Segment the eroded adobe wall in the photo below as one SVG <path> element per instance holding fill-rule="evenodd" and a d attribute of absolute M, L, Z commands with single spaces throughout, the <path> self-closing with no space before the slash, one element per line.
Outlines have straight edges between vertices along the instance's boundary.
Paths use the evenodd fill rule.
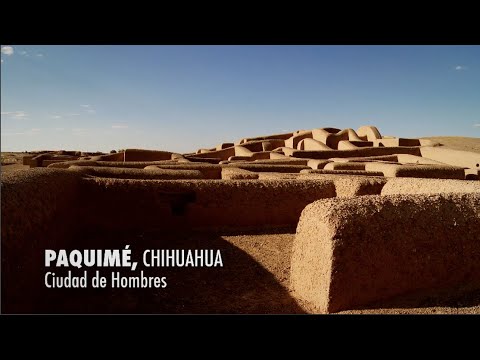
<path fill-rule="evenodd" d="M 82 208 L 83 214 L 82 218 L 85 226 L 100 227 L 110 229 L 137 229 L 160 228 L 172 230 L 183 228 L 234 229 L 252 229 L 261 230 L 279 226 L 295 227 L 302 211 L 306 205 L 318 199 L 334 197 L 336 193 L 333 181 L 315 179 L 299 181 L 291 180 L 183 180 L 172 181 L 91 178 L 83 180 L 82 193 L 83 204 Z"/>
<path fill-rule="evenodd" d="M 33 297 L 37 296 L 33 284 L 43 284 L 43 250 L 49 247 L 66 248 L 79 232 L 138 230 L 181 231 L 194 228 L 213 230 L 229 229 L 265 231 L 278 227 L 295 227 L 302 212 L 307 205 L 319 199 L 365 195 L 404 193 L 480 192 L 480 182 L 476 181 L 377 177 L 351 175 L 347 176 L 311 173 L 291 173 L 269 172 L 264 170 L 276 171 L 271 164 L 257 164 L 263 169 L 253 171 L 227 166 L 204 164 L 186 164 L 177 166 L 157 165 L 149 169 L 94 167 L 73 167 L 69 169 L 40 168 L 4 174 L 2 178 L 2 257 L 9 260 L 1 265 L 4 276 L 3 289 L 8 289 L 9 299 L 4 310 L 11 312 L 34 311 L 31 300 L 24 297 L 25 289 L 30 289 Z M 398 231 L 418 231 L 415 236 L 433 237 L 444 232 L 443 223 L 449 224 L 448 217 L 437 211 L 444 203 L 423 201 L 418 212 L 438 212 L 422 223 L 415 224 L 415 210 L 406 218 L 407 208 L 417 206 L 416 199 L 409 205 L 393 205 L 386 210 L 381 197 L 363 197 L 351 200 L 357 205 L 346 206 L 335 219 L 335 224 L 348 229 L 352 215 L 368 224 L 358 230 L 359 234 L 373 234 L 367 226 L 372 226 L 380 234 L 392 234 L 394 241 L 400 241 Z M 411 247 L 396 248 L 397 259 L 409 266 Z M 214 180 L 157 180 L 156 177 L 167 179 L 179 176 L 198 178 L 206 175 L 218 177 Z M 455 218 L 460 225 L 469 219 L 468 211 L 470 204 L 465 202 L 466 214 L 457 211 Z M 374 240 L 366 255 L 376 253 L 374 246 L 381 247 L 389 244 L 387 240 Z M 463 227 L 453 224 L 450 236 L 463 236 Z M 323 231 L 323 223 L 328 217 L 322 215 L 315 221 L 316 231 Z M 349 276 L 349 265 L 346 269 L 338 266 L 337 276 Z M 389 221 L 396 222 L 398 216 L 405 226 L 391 227 Z M 352 262 L 347 251 L 345 259 L 333 253 L 338 261 Z M 443 239 L 439 251 L 446 252 L 447 243 Z M 355 241 L 352 252 L 363 253 L 363 248 L 356 248 Z M 376 270 L 392 275 L 373 262 Z M 344 289 L 333 288 L 342 296 Z M 360 273 L 364 263 L 353 271 Z M 330 236 L 344 236 L 344 231 Z M 329 254 L 327 247 L 320 252 Z M 304 246 L 322 246 L 308 243 Z M 299 171 L 303 166 L 297 166 L 294 170 Z M 328 238 L 329 232 L 320 236 Z M 428 271 L 423 267 L 419 271 Z M 245 180 L 229 180 L 237 178 Z"/>
<path fill-rule="evenodd" d="M 385 177 L 399 177 L 422 178 L 447 179 L 465 179 L 465 173 L 464 169 L 460 167 L 447 165 L 428 164 L 402 165 L 385 163 L 376 162 L 372 162 L 364 164 L 367 171 L 381 171 Z"/>
<path fill-rule="evenodd" d="M 421 155 L 419 147 L 374 147 L 370 148 L 363 148 L 344 150 L 334 150 L 314 151 L 292 150 L 289 155 L 298 158 L 325 159 L 339 157 L 337 158 L 356 157 L 364 157 L 381 156 L 399 154 L 409 154 L 418 156 Z"/>
<path fill-rule="evenodd" d="M 48 167 L 51 168 L 68 168 L 71 166 L 84 166 L 107 167 L 130 168 L 143 168 L 147 166 L 156 165 L 168 165 L 177 164 L 179 163 L 175 160 L 146 161 L 129 161 L 125 162 L 115 161 L 105 161 L 83 160 L 76 161 L 65 161 L 65 162 L 49 164 Z"/>
<path fill-rule="evenodd" d="M 124 154 L 123 161 L 152 161 L 171 160 L 173 152 L 153 150 L 137 149 L 125 149 Z"/>
<path fill-rule="evenodd" d="M 390 178 L 382 189 L 381 193 L 382 195 L 403 194 L 417 194 L 440 193 L 480 193 L 480 181 L 472 180 L 436 179 L 394 178 Z"/>
<path fill-rule="evenodd" d="M 163 169 L 151 164 L 144 169 L 128 168 L 91 167 L 89 166 L 72 166 L 67 170 L 77 172 L 85 176 L 86 175 L 111 178 L 136 179 L 142 179 L 146 180 L 151 179 L 165 179 L 163 180 L 171 179 L 203 179 L 204 177 L 201 171 L 193 169 L 189 170 L 185 169 Z"/>
<path fill-rule="evenodd" d="M 308 302 L 319 314 L 359 308 L 372 303 L 407 294 L 418 294 L 418 305 L 424 295 L 460 294 L 464 291 L 480 288 L 480 233 L 474 230 L 480 228 L 480 193 L 463 194 L 421 194 L 357 197 L 320 200 L 306 207 L 299 222 L 293 248 L 291 267 L 291 285 L 296 297 Z"/>
<path fill-rule="evenodd" d="M 17 312 L 32 311 L 32 300 L 43 283 L 43 255 L 46 248 L 65 245 L 70 237 L 69 233 L 73 231 L 79 223 L 77 209 L 80 181 L 78 174 L 61 169 L 34 168 L 27 171 L 20 171 L 8 173 L 2 173 L 1 190 L 1 216 L 2 276 L 2 312 Z"/>
<path fill-rule="evenodd" d="M 298 178 L 299 180 L 306 179 L 318 179 L 331 180 L 335 183 L 336 195 L 338 197 L 347 197 L 367 195 L 378 195 L 381 193 L 382 189 L 389 180 L 387 178 L 380 176 L 372 176 L 350 175 L 346 176 L 339 174 L 333 174 L 317 173 L 315 169 L 314 172 L 309 172 L 301 173 Z"/>
<path fill-rule="evenodd" d="M 419 150 L 421 151 L 421 156 L 427 158 L 451 165 L 474 169 L 480 169 L 480 154 L 474 152 L 464 151 L 452 149 L 445 147 L 423 147 Z"/>

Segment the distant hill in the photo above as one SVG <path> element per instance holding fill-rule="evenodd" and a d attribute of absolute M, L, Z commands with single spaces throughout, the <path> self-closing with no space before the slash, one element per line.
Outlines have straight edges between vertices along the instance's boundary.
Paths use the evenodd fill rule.
<path fill-rule="evenodd" d="M 466 151 L 476 152 L 480 153 L 480 138 L 469 137 L 449 136 L 439 136 L 435 137 L 423 137 L 423 139 L 430 139 L 450 148 L 455 149 Z"/>

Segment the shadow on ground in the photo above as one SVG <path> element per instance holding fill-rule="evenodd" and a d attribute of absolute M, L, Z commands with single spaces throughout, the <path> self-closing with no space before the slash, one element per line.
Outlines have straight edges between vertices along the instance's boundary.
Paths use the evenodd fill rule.
<path fill-rule="evenodd" d="M 71 240 L 71 249 L 123 249 L 126 245 L 130 245 L 134 259 L 139 262 L 136 272 L 122 271 L 125 276 L 139 275 L 142 269 L 146 276 L 166 276 L 168 285 L 163 289 L 91 289 L 42 289 L 40 295 L 31 310 L 35 313 L 237 313 L 250 314 L 273 313 L 305 313 L 284 287 L 280 285 L 273 275 L 244 251 L 233 245 L 218 235 L 189 232 L 170 234 L 159 231 L 145 232 L 115 232 L 84 231 Z M 221 250 L 224 268 L 143 268 L 141 257 L 144 249 L 217 249 Z M 111 273 L 119 268 L 99 269 L 110 285 Z M 43 281 L 44 269 L 39 269 L 37 273 L 42 275 L 37 281 Z M 96 272 L 89 268 L 89 276 Z M 83 273 L 83 269 L 74 273 Z M 62 275 L 67 273 L 62 269 Z"/>

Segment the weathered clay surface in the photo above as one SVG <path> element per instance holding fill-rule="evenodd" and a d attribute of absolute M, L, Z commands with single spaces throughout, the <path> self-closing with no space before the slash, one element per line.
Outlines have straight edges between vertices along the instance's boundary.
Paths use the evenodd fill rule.
<path fill-rule="evenodd" d="M 89 312 L 84 303 L 88 297 L 54 295 L 42 287 L 42 253 L 46 247 L 68 248 L 89 246 L 117 248 L 133 236 L 138 246 L 146 246 L 145 237 L 166 246 L 185 241 L 185 246 L 199 246 L 198 240 L 193 241 L 185 235 L 199 231 L 208 233 L 267 234 L 260 243 L 247 235 L 241 235 L 249 245 L 235 243 L 239 247 L 246 246 L 255 257 L 251 259 L 233 246 L 228 246 L 216 235 L 208 235 L 203 241 L 223 247 L 232 254 L 230 270 L 218 277 L 226 284 L 208 287 L 205 294 L 194 283 L 205 284 L 207 273 L 179 272 L 175 275 L 180 284 L 189 284 L 186 288 L 162 295 L 147 293 L 157 300 L 146 306 L 134 291 L 121 300 L 110 293 L 106 305 L 92 298 L 94 310 L 172 312 L 270 312 L 329 312 L 347 309 L 363 309 L 373 303 L 380 307 L 389 300 L 408 293 L 414 307 L 426 296 L 459 295 L 478 284 L 478 232 L 479 156 L 471 146 L 456 151 L 431 140 L 383 137 L 373 125 L 357 129 L 317 128 L 229 141 L 184 154 L 160 150 L 128 149 L 108 154 L 61 150 L 32 152 L 23 156 L 23 164 L 34 168 L 2 174 L 2 310 L 6 312 L 65 311 L 76 309 Z M 274 236 L 277 232 L 295 229 L 298 223 L 298 233 L 293 243 L 292 236 Z M 291 266 L 292 293 L 285 287 L 290 281 L 290 244 L 294 248 Z M 256 267 L 275 272 L 279 283 Z M 240 276 L 233 275 L 241 266 L 251 269 Z M 184 300 L 187 305 L 173 303 L 169 296 Z M 265 239 L 281 245 L 270 248 Z"/>
<path fill-rule="evenodd" d="M 359 197 L 318 201 L 306 207 L 301 216 L 293 248 L 291 268 L 291 284 L 296 296 L 312 304 L 317 312 L 326 313 L 359 308 L 375 301 L 384 300 L 407 293 L 420 292 L 431 294 L 458 292 L 480 288 L 480 234 L 472 229 L 480 228 L 480 193 L 464 194 L 421 194 Z"/>

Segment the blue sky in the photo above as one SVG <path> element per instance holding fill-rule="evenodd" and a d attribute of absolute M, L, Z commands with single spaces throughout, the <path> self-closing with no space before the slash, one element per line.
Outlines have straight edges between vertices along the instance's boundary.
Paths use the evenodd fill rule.
<path fill-rule="evenodd" d="M 480 137 L 480 46 L 99 46 L 46 46 L 1 45 L 1 151 L 53 149 L 101 151 L 131 147 L 187 152 L 246 137 L 322 127 L 353 128 L 369 124 L 377 126 L 382 134 L 404 137 L 439 136 L 444 135 Z"/>

